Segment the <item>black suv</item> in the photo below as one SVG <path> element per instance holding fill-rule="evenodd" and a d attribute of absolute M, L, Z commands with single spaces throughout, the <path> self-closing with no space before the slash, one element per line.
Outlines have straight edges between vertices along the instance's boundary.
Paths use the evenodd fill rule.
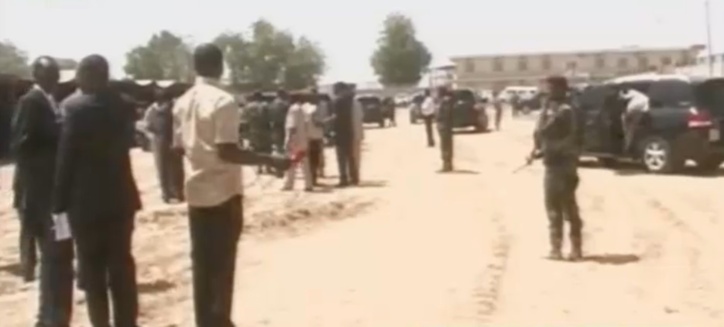
<path fill-rule="evenodd" d="M 614 165 L 617 161 L 633 159 L 642 162 L 648 171 L 655 173 L 674 173 L 683 168 L 687 160 L 693 160 L 702 171 L 714 171 L 724 162 L 724 142 L 721 135 L 721 130 L 724 126 L 724 79 L 712 79 L 696 78 L 680 75 L 647 74 L 614 79 L 599 85 L 588 86 L 575 97 L 577 103 L 581 111 L 579 117 L 583 128 L 582 133 L 583 155 L 596 157 L 606 166 Z M 624 135 L 621 117 L 626 108 L 627 102 L 619 98 L 618 93 L 624 89 L 634 89 L 649 96 L 649 111 L 643 118 L 634 137 L 634 145 L 631 153 L 624 153 Z"/>
<path fill-rule="evenodd" d="M 382 102 L 380 98 L 376 96 L 358 96 L 357 101 L 362 105 L 363 113 L 363 123 L 374 123 L 378 124 L 380 128 L 385 127 L 385 119 L 388 118 L 386 114 L 385 110 L 383 110 Z"/>
<path fill-rule="evenodd" d="M 482 132 L 486 131 L 488 127 L 488 118 L 484 106 L 476 105 L 476 97 L 473 91 L 466 89 L 458 89 L 452 91 L 454 100 L 453 127 L 458 128 L 474 127 L 475 131 Z"/>

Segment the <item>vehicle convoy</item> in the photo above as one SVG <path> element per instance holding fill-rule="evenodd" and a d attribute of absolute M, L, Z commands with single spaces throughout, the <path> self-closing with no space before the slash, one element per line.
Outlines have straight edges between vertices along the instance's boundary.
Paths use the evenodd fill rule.
<path fill-rule="evenodd" d="M 357 97 L 357 101 L 362 105 L 363 111 L 363 123 L 374 123 L 378 124 L 380 128 L 385 127 L 385 121 L 389 118 L 389 114 L 383 108 L 381 99 L 376 96 L 365 95 Z"/>
<path fill-rule="evenodd" d="M 698 78 L 681 75 L 646 74 L 618 78 L 587 87 L 575 97 L 579 107 L 579 121 L 582 126 L 582 155 L 595 157 L 606 166 L 612 166 L 622 160 L 634 160 L 642 163 L 649 172 L 656 173 L 676 173 L 684 167 L 687 160 L 693 160 L 700 171 L 707 172 L 715 171 L 724 161 L 724 142 L 720 133 L 724 125 L 724 78 Z M 642 119 L 633 138 L 633 145 L 628 153 L 624 151 L 624 135 L 622 115 L 626 109 L 627 102 L 618 96 L 620 90 L 633 89 L 646 94 L 649 98 L 649 110 Z"/>

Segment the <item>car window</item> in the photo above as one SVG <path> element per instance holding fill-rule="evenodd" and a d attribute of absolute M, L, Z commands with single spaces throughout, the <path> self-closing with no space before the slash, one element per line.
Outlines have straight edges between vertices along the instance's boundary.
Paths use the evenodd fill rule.
<path fill-rule="evenodd" d="M 652 108 L 661 107 L 690 107 L 695 104 L 694 89 L 691 83 L 679 80 L 666 80 L 653 83 L 650 88 L 648 94 Z"/>
<path fill-rule="evenodd" d="M 607 86 L 593 86 L 584 90 L 578 97 L 578 102 L 582 110 L 596 110 L 601 108 L 607 95 L 612 92 L 611 88 Z"/>

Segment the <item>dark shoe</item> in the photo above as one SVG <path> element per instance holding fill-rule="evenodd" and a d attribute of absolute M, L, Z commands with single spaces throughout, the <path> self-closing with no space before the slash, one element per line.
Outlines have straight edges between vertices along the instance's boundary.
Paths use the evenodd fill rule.
<path fill-rule="evenodd" d="M 550 260 L 559 261 L 563 260 L 563 256 L 560 249 L 555 249 L 551 250 L 547 258 Z"/>
<path fill-rule="evenodd" d="M 575 262 L 583 260 L 583 255 L 581 249 L 573 249 L 569 255 L 568 258 L 570 261 L 574 261 Z"/>
<path fill-rule="evenodd" d="M 339 188 L 344 188 L 349 186 L 350 184 L 347 182 L 341 182 L 336 186 Z"/>

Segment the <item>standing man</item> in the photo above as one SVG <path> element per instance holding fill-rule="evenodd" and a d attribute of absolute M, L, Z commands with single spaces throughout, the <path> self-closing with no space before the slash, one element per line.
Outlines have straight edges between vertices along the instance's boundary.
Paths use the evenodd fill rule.
<path fill-rule="evenodd" d="M 353 92 L 348 84 L 341 82 L 336 82 L 333 87 L 335 97 L 333 100 L 332 107 L 334 114 L 333 128 L 340 180 L 338 187 L 348 187 L 350 183 L 355 184 L 359 183 L 358 169 L 355 158 L 354 152 L 355 130 L 353 126 L 355 101 Z"/>
<path fill-rule="evenodd" d="M 30 281 L 34 279 L 36 241 L 40 250 L 40 291 L 39 308 L 36 326 L 59 327 L 69 327 L 72 313 L 73 271 L 73 245 L 71 240 L 57 240 L 54 230 L 56 226 L 52 214 L 52 195 L 60 130 L 61 111 L 52 95 L 59 79 L 59 67 L 53 58 L 43 56 L 37 59 L 32 66 L 33 76 L 36 84 L 19 101 L 12 125 L 12 147 L 16 155 L 15 200 L 21 220 L 21 259 L 25 280 Z"/>
<path fill-rule="evenodd" d="M 164 203 L 169 203 L 173 200 L 184 202 L 183 185 L 184 175 L 183 158 L 178 152 L 172 150 L 173 121 L 173 99 L 167 90 L 157 90 L 157 100 L 147 111 L 145 119 L 147 129 L 150 135 L 151 147 L 153 152 Z"/>
<path fill-rule="evenodd" d="M 494 111 L 494 120 L 496 132 L 500 130 L 503 112 L 503 105 L 502 100 L 498 91 L 495 91 L 492 96 L 492 99 Z"/>
<path fill-rule="evenodd" d="M 435 147 L 435 142 L 433 132 L 433 122 L 435 118 L 435 107 L 436 105 L 435 100 L 431 93 L 429 89 L 424 90 L 424 98 L 421 107 L 421 114 L 424 121 L 428 147 Z"/>
<path fill-rule="evenodd" d="M 318 185 L 318 177 L 323 176 L 324 150 L 324 129 L 326 121 L 326 109 L 320 100 L 320 97 L 315 88 L 303 105 L 303 109 L 307 120 L 310 121 L 308 135 L 309 139 L 308 144 L 308 153 L 312 183 L 313 187 Z"/>
<path fill-rule="evenodd" d="M 454 102 L 450 90 L 444 86 L 438 87 L 439 102 L 436 119 L 437 126 L 441 145 L 440 147 L 443 164 L 441 172 L 449 172 L 453 171 L 454 136 L 453 131 L 453 110 Z"/>
<path fill-rule="evenodd" d="M 643 117 L 648 113 L 650 104 L 648 96 L 634 89 L 625 89 L 620 91 L 620 97 L 626 104 L 626 109 L 621 118 L 625 137 L 625 142 L 623 151 L 626 153 L 631 152 L 636 132 L 640 124 Z"/>
<path fill-rule="evenodd" d="M 579 181 L 577 170 L 580 142 L 575 110 L 568 98 L 568 85 L 565 77 L 554 76 L 547 78 L 546 83 L 549 93 L 549 98 L 539 118 L 534 136 L 535 146 L 528 159 L 529 164 L 534 158 L 542 158 L 545 169 L 544 186 L 545 205 L 549 221 L 549 230 L 551 250 L 549 258 L 553 260 L 562 260 L 562 244 L 564 219 L 568 219 L 571 245 L 570 259 L 574 261 L 582 259 L 582 221 L 580 216 L 575 194 Z"/>
<path fill-rule="evenodd" d="M 252 150 L 258 153 L 271 154 L 273 151 L 273 128 L 272 130 L 273 123 L 268 105 L 263 100 L 262 92 L 254 92 L 249 103 L 245 107 L 246 120 L 248 124 L 249 143 Z M 261 165 L 257 167 L 257 173 L 269 172 L 267 166 Z"/>
<path fill-rule="evenodd" d="M 281 89 L 277 91 L 277 96 L 271 104 L 272 128 L 272 136 L 274 144 L 274 153 L 281 154 L 285 153 L 284 143 L 286 139 L 285 133 L 286 129 L 285 120 L 290 107 L 289 95 L 285 90 Z"/>
<path fill-rule="evenodd" d="M 364 109 L 362 105 L 359 101 L 354 101 L 352 110 L 352 130 L 353 134 L 352 139 L 352 157 L 354 161 L 355 173 L 351 181 L 353 185 L 359 185 L 360 178 L 362 143 L 364 139 Z M 356 85 L 352 84 L 348 84 L 349 89 L 352 94 L 352 98 L 356 99 Z"/>
<path fill-rule="evenodd" d="M 310 127 L 311 121 L 309 120 L 304 107 L 306 100 L 304 95 L 300 94 L 296 94 L 292 96 L 292 104 L 289 110 L 286 120 L 286 139 L 285 144 L 290 156 L 295 157 L 299 156 L 301 158 L 293 163 L 291 168 L 287 171 L 285 184 L 282 190 L 289 191 L 293 190 L 296 179 L 296 173 L 301 166 L 303 176 L 305 183 L 305 191 L 309 192 L 313 190 L 313 180 L 310 165 L 309 140 Z"/>
<path fill-rule="evenodd" d="M 256 153 L 240 148 L 238 144 L 239 134 L 239 120 L 238 107 L 232 95 L 222 89 L 219 81 L 223 73 L 224 61 L 222 50 L 212 44 L 203 44 L 196 48 L 193 55 L 194 66 L 197 76 L 196 84 L 178 99 L 174 108 L 175 126 L 174 145 L 183 151 L 192 168 L 186 180 L 187 201 L 189 209 L 194 300 L 196 327 L 233 327 L 231 316 L 237 246 L 243 227 L 242 193 L 243 189 L 241 165 L 270 165 L 279 170 L 287 170 L 291 164 L 288 158 Z"/>
<path fill-rule="evenodd" d="M 132 237 L 135 213 L 141 208 L 139 193 L 132 172 L 130 152 L 134 142 L 134 107 L 109 87 L 109 68 L 107 60 L 99 55 L 91 55 L 81 60 L 77 70 L 76 81 L 81 92 L 63 101 L 66 113 L 59 145 L 53 211 L 59 221 L 68 218 L 79 255 L 79 263 L 83 276 L 89 317 L 92 327 L 110 326 L 109 290 L 112 301 L 114 326 L 137 327 L 138 299 L 135 263 L 132 253 Z"/>

